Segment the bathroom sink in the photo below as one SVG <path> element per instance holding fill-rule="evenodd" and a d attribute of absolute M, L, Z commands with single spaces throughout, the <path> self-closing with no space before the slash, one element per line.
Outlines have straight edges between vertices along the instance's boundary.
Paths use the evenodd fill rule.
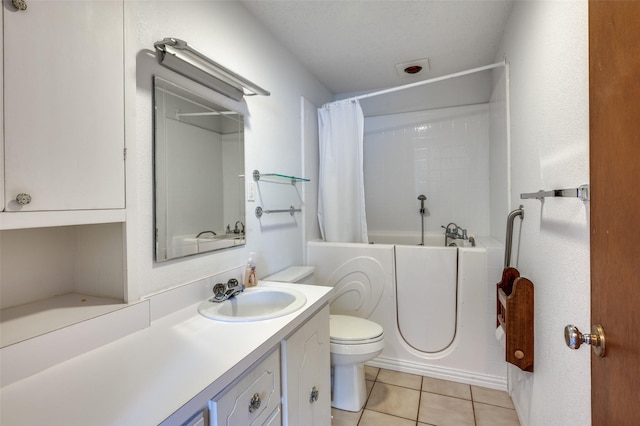
<path fill-rule="evenodd" d="M 296 311 L 305 305 L 307 296 L 296 290 L 280 287 L 255 287 L 246 289 L 238 295 L 222 302 L 215 302 L 210 299 L 204 301 L 197 307 L 200 314 L 210 319 L 228 322 L 244 322 L 259 321 L 279 317 Z"/>

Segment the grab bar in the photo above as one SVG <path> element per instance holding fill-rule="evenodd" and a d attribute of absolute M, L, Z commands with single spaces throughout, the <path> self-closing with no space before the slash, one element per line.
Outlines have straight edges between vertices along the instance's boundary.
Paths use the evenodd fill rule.
<path fill-rule="evenodd" d="M 547 191 L 541 190 L 535 193 L 521 193 L 520 198 L 523 199 L 537 199 L 541 201 L 546 197 L 571 197 L 578 198 L 583 201 L 590 201 L 589 184 L 579 186 L 578 188 L 564 189 L 553 190 Z"/>
<path fill-rule="evenodd" d="M 522 221 L 524 217 L 524 212 L 523 207 L 521 204 L 520 207 L 510 212 L 507 218 L 506 234 L 505 243 L 505 248 L 504 267 L 506 268 L 510 266 L 511 261 L 511 257 L 513 233 L 513 224 L 516 217 L 520 216 Z"/>
<path fill-rule="evenodd" d="M 300 208 L 297 209 L 292 206 L 291 205 L 289 209 L 267 210 L 261 208 L 263 207 L 258 206 L 255 210 L 255 214 L 257 218 L 262 218 L 260 217 L 264 214 L 277 213 L 283 213 L 288 212 L 292 216 L 293 216 L 295 212 L 300 212 L 303 210 Z"/>

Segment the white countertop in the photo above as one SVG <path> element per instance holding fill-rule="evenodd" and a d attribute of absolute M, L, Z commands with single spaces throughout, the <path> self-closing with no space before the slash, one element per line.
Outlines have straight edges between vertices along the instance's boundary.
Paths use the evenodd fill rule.
<path fill-rule="evenodd" d="M 303 323 L 329 300 L 333 288 L 310 285 L 260 282 L 260 286 L 290 286 L 305 294 L 307 302 L 303 308 L 289 315 L 259 322 L 229 323 L 215 321 L 202 317 L 197 311 L 197 303 L 153 322 L 150 327 L 123 338 L 2 388 L 0 395 L 0 424 L 9 426 L 26 425 L 157 425 L 185 404 L 190 403 L 183 410 L 205 405 L 207 400 L 222 390 L 244 371 Z"/>

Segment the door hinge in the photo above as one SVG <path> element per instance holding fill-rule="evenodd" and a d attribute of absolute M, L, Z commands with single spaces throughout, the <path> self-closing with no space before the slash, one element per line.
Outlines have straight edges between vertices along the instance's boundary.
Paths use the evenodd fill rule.
<path fill-rule="evenodd" d="M 123 151 L 123 157 L 125 161 L 127 157 L 127 148 L 124 148 Z"/>

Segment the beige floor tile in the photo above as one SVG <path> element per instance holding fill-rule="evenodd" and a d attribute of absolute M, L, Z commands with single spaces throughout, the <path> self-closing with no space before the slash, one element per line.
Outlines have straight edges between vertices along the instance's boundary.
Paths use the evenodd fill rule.
<path fill-rule="evenodd" d="M 474 409 L 476 418 L 477 426 L 520 426 L 515 410 L 501 407 L 474 402 Z"/>
<path fill-rule="evenodd" d="M 383 369 L 381 369 L 379 373 L 377 378 L 377 382 L 381 382 L 398 386 L 400 386 L 417 390 L 421 390 L 421 386 L 422 376 L 406 373 Z"/>
<path fill-rule="evenodd" d="M 487 404 L 494 405 L 506 408 L 514 408 L 513 403 L 510 397 L 507 392 L 475 386 L 471 386 L 472 396 L 473 401 L 482 403 Z"/>
<path fill-rule="evenodd" d="M 420 398 L 420 392 L 416 390 L 406 388 L 378 382 L 376 382 L 373 387 L 365 408 L 379 412 L 409 419 L 415 421 L 417 417 Z"/>
<path fill-rule="evenodd" d="M 352 412 L 340 410 L 333 408 L 331 409 L 332 419 L 331 426 L 357 426 L 359 421 L 362 414 L 362 410 L 358 412 Z"/>
<path fill-rule="evenodd" d="M 467 400 L 441 395 L 426 392 L 422 392 L 418 421 L 423 423 L 432 424 L 440 426 L 474 426 L 475 423 L 472 402 Z"/>
<path fill-rule="evenodd" d="M 365 409 L 359 424 L 358 426 L 414 426 L 416 421 L 393 416 L 386 414 L 373 411 Z"/>
<path fill-rule="evenodd" d="M 422 391 L 460 398 L 470 400 L 471 396 L 470 386 L 466 384 L 454 382 L 438 379 L 426 377 L 423 377 L 422 387 Z"/>
<path fill-rule="evenodd" d="M 379 371 L 380 371 L 380 368 L 373 367 L 365 365 L 365 379 L 375 381 Z"/>

